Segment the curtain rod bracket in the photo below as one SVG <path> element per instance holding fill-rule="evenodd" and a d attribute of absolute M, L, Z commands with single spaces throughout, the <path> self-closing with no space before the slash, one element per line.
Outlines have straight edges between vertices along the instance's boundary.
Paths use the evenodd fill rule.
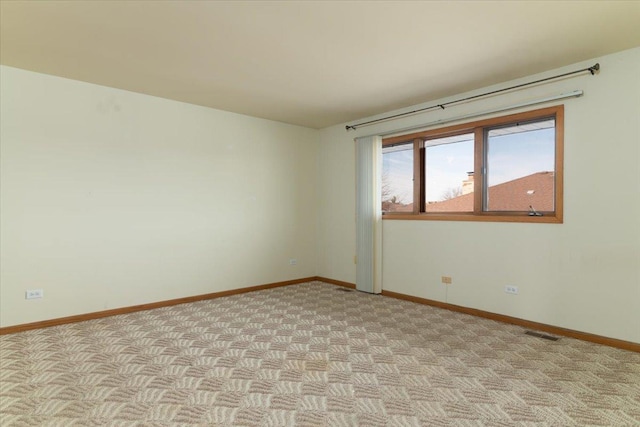
<path fill-rule="evenodd" d="M 600 64 L 598 63 L 597 63 L 591 67 L 588 68 L 588 69 L 592 76 L 593 75 L 597 72 L 598 72 L 600 68 Z"/>

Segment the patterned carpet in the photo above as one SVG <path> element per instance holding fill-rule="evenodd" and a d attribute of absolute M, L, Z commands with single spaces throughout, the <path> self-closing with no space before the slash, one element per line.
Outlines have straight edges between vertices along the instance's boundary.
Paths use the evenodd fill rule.
<path fill-rule="evenodd" d="M 555 342 L 525 335 L 522 328 L 418 304 L 358 292 L 318 282 L 314 282 L 4 336 L 0 337 L 0 424 L 4 426 L 152 426 L 185 425 L 250 426 L 640 426 L 640 354 L 565 338 Z"/>

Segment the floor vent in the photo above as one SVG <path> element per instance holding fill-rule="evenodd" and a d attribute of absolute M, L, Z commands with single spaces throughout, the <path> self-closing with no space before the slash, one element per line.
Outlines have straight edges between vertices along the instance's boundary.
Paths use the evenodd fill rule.
<path fill-rule="evenodd" d="M 548 340 L 554 341 L 558 341 L 560 337 L 556 337 L 549 335 L 532 331 L 526 331 L 525 334 L 536 337 Z"/>
<path fill-rule="evenodd" d="M 353 292 L 353 289 L 352 289 L 341 287 L 337 288 L 336 290 L 344 292 Z"/>

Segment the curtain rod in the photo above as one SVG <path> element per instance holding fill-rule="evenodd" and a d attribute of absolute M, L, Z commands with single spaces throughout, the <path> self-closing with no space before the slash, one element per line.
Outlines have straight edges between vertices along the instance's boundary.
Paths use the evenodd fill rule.
<path fill-rule="evenodd" d="M 576 90 L 574 91 L 560 94 L 517 104 L 465 115 L 446 119 L 442 119 L 419 125 L 408 127 L 387 132 L 379 132 L 374 134 L 357 137 L 356 139 L 361 138 L 365 138 L 375 136 L 386 137 L 398 134 L 402 134 L 413 131 L 423 130 L 432 126 L 440 125 L 461 120 L 479 117 L 511 110 L 540 104 L 554 101 L 564 99 L 581 97 L 585 93 L 581 90 Z"/>
<path fill-rule="evenodd" d="M 595 65 L 582 69 L 553 76 L 505 88 L 492 91 L 451 101 L 431 106 L 389 116 L 365 122 L 345 126 L 346 131 L 355 130 L 359 127 L 385 121 L 435 109 L 444 109 L 448 106 L 473 100 L 504 92 L 529 86 L 581 73 L 589 71 L 592 76 L 600 69 L 600 64 L 596 63 Z"/>

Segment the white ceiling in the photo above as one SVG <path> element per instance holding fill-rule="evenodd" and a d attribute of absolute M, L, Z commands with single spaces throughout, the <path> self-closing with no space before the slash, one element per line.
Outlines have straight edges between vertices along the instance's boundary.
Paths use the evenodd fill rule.
<path fill-rule="evenodd" d="M 146 1 L 1 1 L 0 60 L 2 64 L 288 123 L 320 128 L 498 83 L 640 45 L 640 1 L 515 1 L 349 2 L 299 1 L 277 2 Z"/>

